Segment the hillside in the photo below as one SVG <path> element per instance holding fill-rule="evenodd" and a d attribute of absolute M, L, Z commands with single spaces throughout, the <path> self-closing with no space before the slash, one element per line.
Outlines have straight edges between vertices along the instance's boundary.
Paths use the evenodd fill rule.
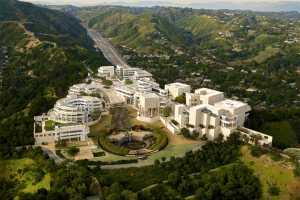
<path fill-rule="evenodd" d="M 1 81 L 0 96 L 0 142 L 1 152 L 9 151 L 9 147 L 29 144 L 33 144 L 33 116 L 45 112 L 52 107 L 56 100 L 60 97 L 64 96 L 69 86 L 74 83 L 78 83 L 86 77 L 87 73 L 84 64 L 94 69 L 102 64 L 107 64 L 107 62 L 101 54 L 95 53 L 92 43 L 85 30 L 75 18 L 60 12 L 38 7 L 28 3 L 24 3 L 12 0 L 6 1 L 0 0 L 0 76 Z"/>
<path fill-rule="evenodd" d="M 287 122 L 292 127 L 289 141 L 294 140 L 296 134 L 300 143 L 299 119 L 300 113 L 300 63 L 298 58 L 300 51 L 300 24 L 298 20 L 300 15 L 296 13 L 270 13 L 243 11 L 217 10 L 201 10 L 185 8 L 166 8 L 162 7 L 144 8 L 110 6 L 79 8 L 75 13 L 81 20 L 97 30 L 110 39 L 113 44 L 118 47 L 131 66 L 143 67 L 153 73 L 158 82 L 162 85 L 169 82 L 178 81 L 190 84 L 195 88 L 202 87 L 214 88 L 225 92 L 228 97 L 248 102 L 254 110 L 246 125 L 258 130 L 265 131 L 271 134 L 275 130 L 270 128 Z M 286 147 L 285 142 L 274 142 L 282 148 Z M 292 147 L 296 143 L 289 143 Z M 279 132 L 272 135 L 280 135 Z"/>

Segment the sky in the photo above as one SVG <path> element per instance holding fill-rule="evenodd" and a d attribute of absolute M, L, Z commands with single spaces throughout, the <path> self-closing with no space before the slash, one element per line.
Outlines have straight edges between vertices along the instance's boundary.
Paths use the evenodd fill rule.
<path fill-rule="evenodd" d="M 54 4 L 58 5 L 62 5 L 69 4 L 81 6 L 89 5 L 106 4 L 119 2 L 124 3 L 137 3 L 137 4 L 142 1 L 141 0 L 22 0 L 25 1 L 36 3 Z M 166 3 L 178 4 L 187 5 L 195 3 L 205 3 L 222 2 L 237 3 L 241 3 L 252 2 L 250 3 L 259 2 L 266 2 L 270 3 L 281 2 L 300 2 L 300 0 L 143 0 L 143 1 L 154 2 L 158 2 L 158 1 Z"/>

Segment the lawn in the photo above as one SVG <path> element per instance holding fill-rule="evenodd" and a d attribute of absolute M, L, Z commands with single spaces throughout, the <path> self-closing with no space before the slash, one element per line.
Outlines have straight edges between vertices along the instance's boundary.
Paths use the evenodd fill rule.
<path fill-rule="evenodd" d="M 261 199 L 265 200 L 272 199 L 272 200 L 295 199 L 300 198 L 300 179 L 294 176 L 293 171 L 293 166 L 290 162 L 285 160 L 277 161 L 273 161 L 269 155 L 263 155 L 258 158 L 252 156 L 248 147 L 244 146 L 241 150 L 242 155 L 241 160 L 248 166 L 253 169 L 255 173 L 259 178 L 262 184 L 263 198 Z M 275 197 L 269 195 L 268 190 L 268 183 L 272 183 L 277 185 L 280 189 L 280 195 Z"/>
<path fill-rule="evenodd" d="M 277 48 L 267 47 L 266 49 L 260 52 L 259 53 L 258 55 L 253 58 L 257 63 L 262 63 L 268 59 L 278 54 L 281 51 Z"/>
<path fill-rule="evenodd" d="M 15 178 L 18 183 L 20 184 L 18 188 L 18 192 L 33 193 L 35 193 L 38 189 L 43 188 L 50 190 L 50 186 L 51 178 L 50 174 L 46 172 L 45 173 L 39 181 L 36 181 L 37 173 L 41 171 L 41 170 L 37 163 L 33 159 L 27 158 L 22 158 L 22 159 L 0 160 L 0 177 L 11 179 L 11 177 Z"/>
<path fill-rule="evenodd" d="M 55 129 L 55 126 L 60 125 L 61 125 L 61 124 L 51 120 L 47 120 L 46 122 L 45 120 L 45 128 L 44 126 L 45 130 L 50 131 Z"/>
<path fill-rule="evenodd" d="M 157 150 L 163 148 L 162 150 L 149 156 L 147 160 L 140 160 L 137 165 L 149 165 L 153 164 L 156 159 L 169 158 L 173 156 L 177 157 L 180 156 L 184 156 L 186 152 L 196 149 L 200 148 L 202 143 L 198 141 L 187 140 L 187 139 L 181 136 L 175 136 L 168 132 L 168 130 L 164 127 L 162 123 L 158 122 L 154 123 L 147 123 L 137 120 L 136 117 L 137 112 L 133 107 L 128 106 L 128 118 L 129 116 L 131 126 L 137 125 L 141 125 L 145 127 L 153 130 L 154 135 L 156 135 L 157 141 L 151 148 L 154 150 Z M 111 124 L 112 117 L 111 115 L 102 116 L 101 122 L 91 127 L 91 136 L 97 138 L 99 137 L 100 139 L 105 136 L 106 131 L 108 130 Z M 127 160 L 133 158 L 128 157 L 120 156 L 112 154 L 113 153 L 106 152 L 106 155 L 102 156 L 98 158 L 94 158 L 93 160 L 102 161 L 110 161 Z M 93 140 L 97 143 L 98 141 Z"/>

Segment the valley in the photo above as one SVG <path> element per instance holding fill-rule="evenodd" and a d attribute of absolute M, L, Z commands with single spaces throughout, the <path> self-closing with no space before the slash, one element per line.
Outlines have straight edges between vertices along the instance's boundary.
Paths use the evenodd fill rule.
<path fill-rule="evenodd" d="M 300 141 L 300 41 L 300 14 L 296 12 L 282 13 L 199 9 L 168 7 L 139 7 L 105 6 L 80 7 L 70 6 L 45 6 L 12 0 L 0 0 L 0 200 L 84 200 L 88 199 L 111 200 L 263 200 L 271 199 L 298 200 L 300 185 L 299 145 Z"/>
<path fill-rule="evenodd" d="M 298 18 L 299 14 L 280 13 L 269 13 L 245 11 L 218 11 L 160 7 L 156 8 L 136 8 L 112 6 L 100 6 L 78 9 L 74 14 L 92 28 L 97 30 L 115 46 L 130 66 L 143 68 L 152 73 L 161 86 L 169 82 L 185 82 L 194 88 L 205 87 L 214 88 L 225 92 L 229 97 L 249 103 L 254 109 L 247 122 L 247 126 L 257 130 L 266 131 L 270 134 L 276 130 L 269 128 L 271 123 L 279 125 L 286 121 L 291 127 L 292 133 L 290 139 L 300 138 L 299 119 L 300 88 L 299 63 L 298 56 L 300 52 L 299 40 L 300 36 Z M 278 143 L 286 139 L 280 138 Z M 293 141 L 290 145 L 296 145 Z M 287 145 L 278 144 L 282 147 Z"/>

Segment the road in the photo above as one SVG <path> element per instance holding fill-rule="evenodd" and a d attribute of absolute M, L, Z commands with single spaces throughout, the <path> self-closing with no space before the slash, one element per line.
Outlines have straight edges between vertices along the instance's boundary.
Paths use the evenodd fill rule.
<path fill-rule="evenodd" d="M 104 38 L 100 33 L 93 29 L 90 29 L 86 26 L 85 25 L 86 30 L 87 30 L 90 37 L 94 40 L 96 48 L 101 50 L 107 60 L 111 62 L 114 66 L 118 66 L 116 65 L 122 66 L 125 68 L 130 68 L 130 67 L 118 52 L 107 39 Z"/>

